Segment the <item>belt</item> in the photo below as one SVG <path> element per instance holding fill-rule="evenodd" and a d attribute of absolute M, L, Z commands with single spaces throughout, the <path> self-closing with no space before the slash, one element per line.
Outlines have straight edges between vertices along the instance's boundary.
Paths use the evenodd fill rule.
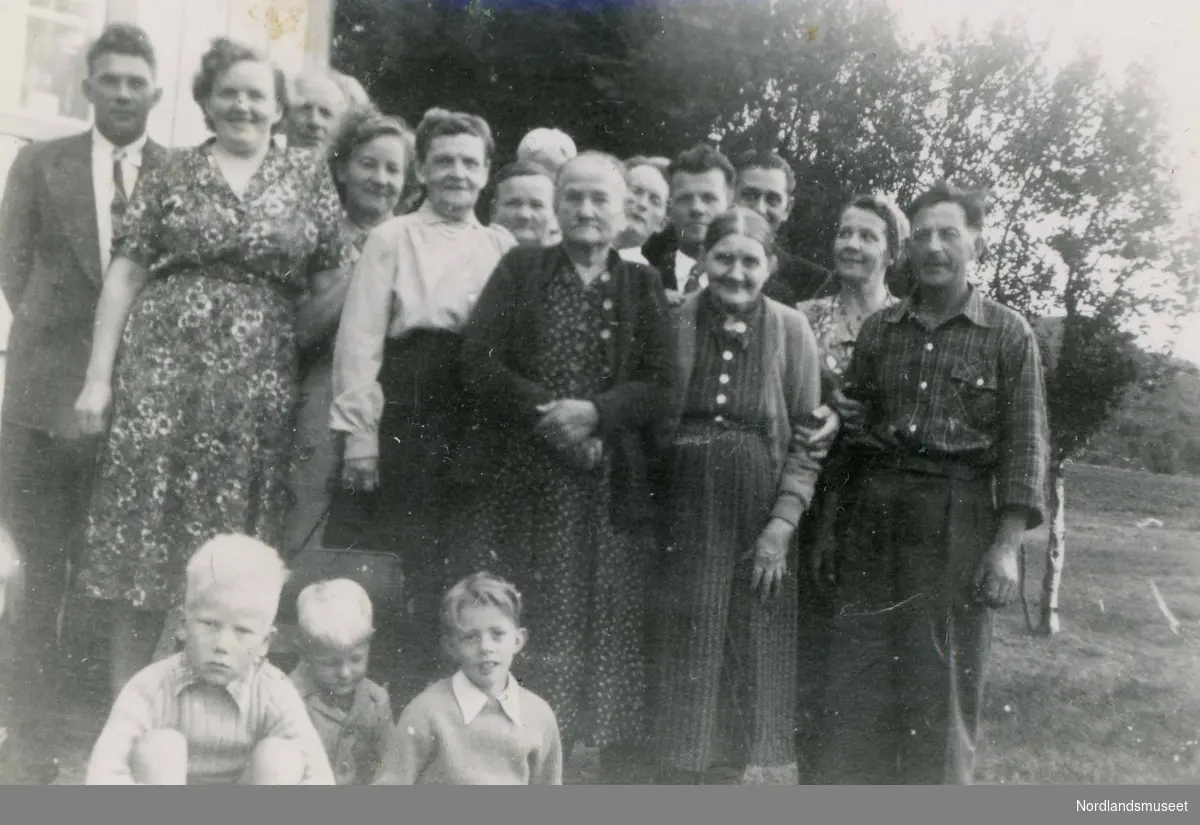
<path fill-rule="evenodd" d="M 967 481 L 990 477 L 990 470 L 977 467 L 962 461 L 951 459 L 933 459 L 919 456 L 903 454 L 888 454 L 875 457 L 868 464 L 869 469 L 913 473 Z"/>

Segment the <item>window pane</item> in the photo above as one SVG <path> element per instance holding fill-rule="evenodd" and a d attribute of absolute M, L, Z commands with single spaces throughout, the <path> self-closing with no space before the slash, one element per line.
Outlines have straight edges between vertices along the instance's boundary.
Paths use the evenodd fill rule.
<path fill-rule="evenodd" d="M 64 117 L 83 120 L 88 117 L 88 104 L 82 93 L 81 83 L 86 75 L 85 52 L 95 32 L 91 29 L 32 16 L 28 18 L 24 75 L 21 90 L 21 107 L 36 115 Z"/>
<path fill-rule="evenodd" d="M 104 0 L 30 0 L 30 5 L 36 8 L 45 9 L 61 13 L 75 15 L 82 17 L 95 17 L 97 9 L 103 10 Z"/>

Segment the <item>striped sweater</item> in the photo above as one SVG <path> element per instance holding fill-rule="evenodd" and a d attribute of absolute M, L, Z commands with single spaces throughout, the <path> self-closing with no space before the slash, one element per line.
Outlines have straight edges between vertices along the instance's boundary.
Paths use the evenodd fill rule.
<path fill-rule="evenodd" d="M 185 736 L 188 747 L 188 784 L 237 783 L 245 770 L 254 747 L 269 736 L 293 742 L 305 756 L 306 768 L 302 784 L 334 785 L 333 774 L 320 739 L 293 684 L 282 671 L 265 661 L 254 667 L 247 676 L 220 688 L 197 679 L 182 652 L 154 663 L 138 673 L 120 693 L 91 755 L 86 776 L 87 785 L 136 784 L 131 767 L 131 755 L 140 738 L 157 729 L 176 729 Z"/>

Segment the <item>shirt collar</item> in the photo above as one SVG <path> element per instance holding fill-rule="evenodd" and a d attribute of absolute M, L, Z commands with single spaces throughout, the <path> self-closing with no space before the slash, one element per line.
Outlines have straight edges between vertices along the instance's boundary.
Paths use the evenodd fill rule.
<path fill-rule="evenodd" d="M 179 695 L 187 689 L 196 685 L 205 684 L 194 671 L 187 659 L 186 653 L 179 653 L 174 672 L 175 682 L 174 691 L 175 695 Z M 251 669 L 249 673 L 230 682 L 222 688 L 231 697 L 241 710 L 245 710 L 248 705 L 252 680 L 260 665 L 256 664 Z"/>
<path fill-rule="evenodd" d="M 758 326 L 765 304 L 761 295 L 749 306 L 736 311 L 730 311 L 720 306 L 710 289 L 705 289 L 701 294 L 699 310 L 701 316 L 707 324 L 721 346 L 738 346 L 744 349 L 748 347 L 755 328 Z"/>
<path fill-rule="evenodd" d="M 148 134 L 144 132 L 139 138 L 121 148 L 125 162 L 135 167 L 141 167 L 143 151 L 148 139 Z M 102 135 L 99 130 L 93 127 L 92 132 L 93 150 L 99 150 L 105 158 L 112 158 L 117 149 L 114 144 Z"/>
<path fill-rule="evenodd" d="M 359 682 L 355 689 L 354 698 L 349 711 L 327 702 L 313 680 L 306 663 L 301 661 L 289 677 L 307 706 L 341 725 L 349 718 L 356 714 L 363 702 L 367 700 L 365 681 Z"/>
<path fill-rule="evenodd" d="M 438 213 L 430 201 L 426 200 L 415 214 L 423 224 L 432 226 L 437 225 L 478 227 L 482 225 L 473 210 L 465 221 L 454 221 Z"/>
<path fill-rule="evenodd" d="M 490 697 L 476 686 L 459 669 L 452 678 L 451 687 L 464 718 L 464 723 L 469 725 L 490 702 Z M 519 685 L 515 677 L 509 674 L 507 686 L 498 699 L 499 704 L 504 713 L 516 724 L 520 725 Z"/>
<path fill-rule="evenodd" d="M 976 286 L 970 284 L 968 296 L 958 312 L 947 321 L 962 316 L 978 327 L 989 328 L 991 324 L 986 316 L 982 294 Z M 917 300 L 918 292 L 914 291 L 912 295 L 899 302 L 885 312 L 883 319 L 890 323 L 898 323 L 907 315 L 912 314 L 914 309 L 919 305 Z"/>

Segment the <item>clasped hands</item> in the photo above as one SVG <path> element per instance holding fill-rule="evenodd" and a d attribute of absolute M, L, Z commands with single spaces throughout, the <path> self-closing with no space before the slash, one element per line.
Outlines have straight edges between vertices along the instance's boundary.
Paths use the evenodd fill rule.
<path fill-rule="evenodd" d="M 560 399 L 538 405 L 535 409 L 540 418 L 534 428 L 534 434 L 545 440 L 570 463 L 582 470 L 591 470 L 598 464 L 603 454 L 602 440 L 594 434 L 600 421 L 598 412 L 593 402 L 576 399 Z"/>

